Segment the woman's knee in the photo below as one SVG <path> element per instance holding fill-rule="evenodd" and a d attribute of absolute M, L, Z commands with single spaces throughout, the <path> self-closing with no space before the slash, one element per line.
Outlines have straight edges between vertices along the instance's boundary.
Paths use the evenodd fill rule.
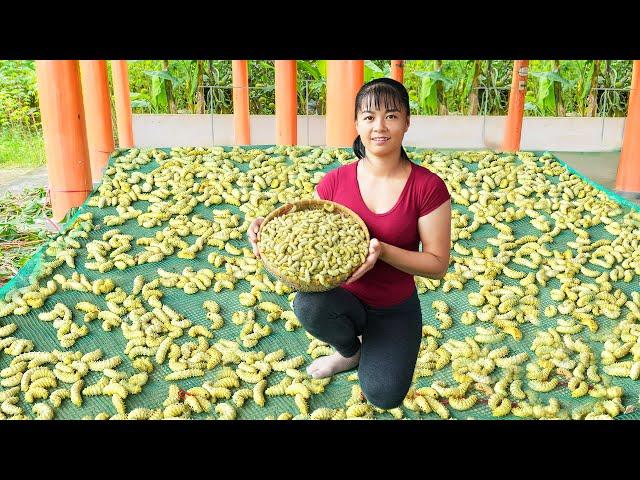
<path fill-rule="evenodd" d="M 391 409 L 401 405 L 410 387 L 402 385 L 390 378 L 388 379 L 371 379 L 367 381 L 362 379 L 360 382 L 363 393 L 368 402 L 379 408 L 386 409 Z"/>
<path fill-rule="evenodd" d="M 330 305 L 324 292 L 313 293 L 297 292 L 293 302 L 293 310 L 299 320 L 307 330 L 313 329 L 316 325 L 324 323 L 323 321 L 330 312 Z"/>

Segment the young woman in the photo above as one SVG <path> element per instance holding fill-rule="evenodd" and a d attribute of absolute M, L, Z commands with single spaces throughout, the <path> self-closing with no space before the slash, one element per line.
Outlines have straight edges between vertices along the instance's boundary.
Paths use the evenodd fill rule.
<path fill-rule="evenodd" d="M 359 215 L 368 227 L 371 237 L 369 254 L 364 264 L 342 285 L 329 291 L 316 293 L 297 292 L 293 305 L 294 311 L 306 330 L 315 337 L 334 346 L 336 353 L 318 358 L 306 369 L 315 378 L 327 377 L 358 366 L 358 376 L 363 393 L 369 402 L 378 407 L 388 409 L 401 404 L 411 384 L 421 340 L 422 315 L 413 276 L 418 276 L 441 279 L 447 271 L 450 259 L 451 237 L 451 208 L 450 195 L 444 181 L 431 171 L 410 161 L 401 144 L 410 124 L 408 94 L 402 83 L 382 77 L 365 84 L 358 92 L 355 103 L 355 124 L 358 135 L 352 149 L 359 160 L 328 172 L 317 186 L 314 196 L 344 205 Z M 257 256 L 256 235 L 263 218 L 257 218 L 246 232 Z M 424 247 L 419 251 L 419 241 Z"/>

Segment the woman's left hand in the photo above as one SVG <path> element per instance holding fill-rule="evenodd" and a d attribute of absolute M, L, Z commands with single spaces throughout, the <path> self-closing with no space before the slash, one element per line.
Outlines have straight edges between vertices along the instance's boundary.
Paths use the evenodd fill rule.
<path fill-rule="evenodd" d="M 349 284 L 357 280 L 361 277 L 367 272 L 373 268 L 381 252 L 382 246 L 376 238 L 370 239 L 369 253 L 365 261 L 352 275 L 344 284 Z"/>

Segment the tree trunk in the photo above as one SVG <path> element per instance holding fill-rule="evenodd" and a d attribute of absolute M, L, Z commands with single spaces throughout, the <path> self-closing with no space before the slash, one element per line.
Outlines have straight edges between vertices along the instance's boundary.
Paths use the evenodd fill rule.
<path fill-rule="evenodd" d="M 590 89 L 587 104 L 588 104 L 586 114 L 587 117 L 591 117 L 595 116 L 597 109 L 597 90 L 595 90 L 597 87 L 597 79 L 599 75 L 600 71 L 600 60 L 594 60 L 594 67 L 592 77 L 591 76 Z"/>
<path fill-rule="evenodd" d="M 203 60 L 197 60 L 197 87 L 196 91 L 197 99 L 197 104 L 196 109 L 197 113 L 204 114 L 205 112 L 205 100 L 203 84 L 203 72 L 204 68 L 203 64 Z"/>
<path fill-rule="evenodd" d="M 172 83 L 170 80 L 164 79 L 165 85 L 167 99 L 167 102 L 170 114 L 177 114 L 175 101 L 173 95 L 172 87 Z M 164 71 L 169 72 L 169 64 L 168 60 L 162 60 L 163 68 Z"/>
<path fill-rule="evenodd" d="M 486 82 L 483 91 L 483 101 L 484 105 L 483 112 L 486 114 L 491 115 L 491 111 L 489 103 L 490 98 L 491 94 L 490 91 L 491 87 L 495 86 L 495 79 L 492 73 L 492 60 L 488 60 L 487 63 L 485 78 Z"/>
<path fill-rule="evenodd" d="M 601 105 L 603 111 L 601 112 L 602 116 L 607 116 L 608 112 L 608 99 L 609 95 L 608 90 L 601 90 L 597 100 L 599 106 Z M 612 80 L 610 71 L 611 67 L 611 60 L 605 60 L 605 67 L 603 73 L 604 81 L 603 88 L 610 88 L 614 86 L 611 81 Z M 604 96 L 604 100 L 600 100 Z"/>
<path fill-rule="evenodd" d="M 554 94 L 556 102 L 556 116 L 562 117 L 566 116 L 566 109 L 565 109 L 562 97 L 562 84 L 559 82 L 554 82 Z M 554 60 L 553 67 L 553 72 L 559 74 L 560 64 L 559 60 Z"/>
<path fill-rule="evenodd" d="M 474 70 L 471 87 L 469 95 L 469 115 L 477 115 L 479 108 L 479 100 L 477 87 L 478 87 L 480 73 L 481 73 L 481 60 L 475 60 L 473 65 Z"/>
<path fill-rule="evenodd" d="M 436 86 L 437 97 L 438 115 L 447 115 L 448 113 L 444 96 L 444 86 L 443 82 L 439 81 Z M 436 71 L 441 72 L 442 68 L 442 60 L 436 60 Z"/>

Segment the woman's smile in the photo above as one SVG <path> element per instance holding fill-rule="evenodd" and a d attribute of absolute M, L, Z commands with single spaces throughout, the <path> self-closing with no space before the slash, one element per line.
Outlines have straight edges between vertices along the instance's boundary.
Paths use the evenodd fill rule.
<path fill-rule="evenodd" d="M 378 136 L 376 137 L 372 137 L 372 141 L 377 145 L 382 145 L 391 139 L 389 138 L 391 137 Z"/>

